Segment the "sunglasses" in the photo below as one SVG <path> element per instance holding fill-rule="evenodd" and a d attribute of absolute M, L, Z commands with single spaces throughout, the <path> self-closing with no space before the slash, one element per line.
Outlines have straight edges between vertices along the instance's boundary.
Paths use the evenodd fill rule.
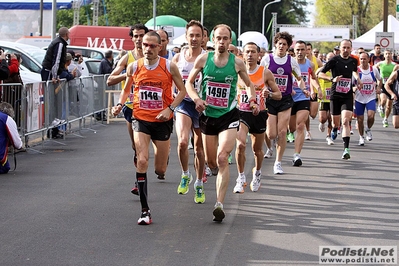
<path fill-rule="evenodd" d="M 144 36 L 144 34 L 139 34 L 141 35 L 133 35 L 134 38 L 138 38 L 139 37 L 143 38 Z"/>
<path fill-rule="evenodd" d="M 154 44 L 142 43 L 142 46 L 147 47 L 151 47 L 149 48 L 153 49 L 159 46 L 159 44 Z"/>

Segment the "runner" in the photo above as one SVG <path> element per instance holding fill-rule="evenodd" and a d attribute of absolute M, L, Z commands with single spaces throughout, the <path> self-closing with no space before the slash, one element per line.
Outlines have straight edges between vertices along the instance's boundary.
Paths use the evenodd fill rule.
<path fill-rule="evenodd" d="M 199 126 L 199 114 L 195 109 L 195 104 L 187 94 L 184 99 L 176 109 L 175 114 L 175 124 L 178 141 L 177 152 L 182 170 L 181 181 L 177 190 L 178 194 L 187 194 L 189 190 L 189 185 L 192 180 L 192 176 L 189 170 L 189 155 L 188 148 L 191 131 L 193 131 L 194 143 L 196 181 L 194 185 L 195 192 L 194 199 L 196 203 L 205 203 L 205 194 L 203 184 L 203 176 L 205 164 L 205 159 L 200 129 Z M 199 21 L 191 20 L 186 26 L 186 38 L 188 45 L 182 49 L 180 53 L 175 55 L 172 61 L 177 65 L 185 83 L 192 68 L 193 68 L 195 59 L 201 54 L 207 52 L 201 48 L 201 44 L 204 30 L 202 25 Z M 197 75 L 195 82 L 195 87 L 198 91 L 198 83 L 201 75 Z"/>
<path fill-rule="evenodd" d="M 173 111 L 183 99 L 186 93 L 186 90 L 177 66 L 173 63 L 158 55 L 161 45 L 161 37 L 154 31 L 150 31 L 144 35 L 142 44 L 143 48 L 144 57 L 128 65 L 126 83 L 119 98 L 119 103 L 113 107 L 113 114 L 118 115 L 122 109 L 122 102 L 126 101 L 133 89 L 134 100 L 132 99 L 134 111 L 134 117 L 132 122 L 134 133 L 134 140 L 137 153 L 137 163 L 136 176 L 139 187 L 139 193 L 142 209 L 140 218 L 138 220 L 138 225 L 146 225 L 151 224 L 152 220 L 147 198 L 147 174 L 149 154 L 149 146 L 151 139 L 154 147 L 154 157 L 155 173 L 159 175 L 164 176 L 167 167 L 167 163 L 170 146 L 170 137 L 173 127 Z M 172 86 L 172 82 L 174 82 L 179 92 L 173 100 Z"/>
<path fill-rule="evenodd" d="M 361 80 L 364 86 L 358 90 L 354 86 L 355 90 L 355 108 L 354 113 L 356 114 L 357 118 L 359 137 L 359 145 L 364 147 L 364 113 L 367 108 L 367 124 L 365 132 L 366 132 L 366 139 L 371 142 L 372 138 L 371 128 L 374 123 L 374 119 L 376 108 L 376 95 L 380 93 L 382 84 L 382 82 L 379 71 L 376 67 L 370 66 L 369 61 L 369 55 L 363 51 L 359 56 L 361 64 L 358 68 L 358 72 Z"/>
<path fill-rule="evenodd" d="M 289 125 L 290 134 L 294 134 L 296 130 L 295 145 L 295 151 L 292 162 L 293 166 L 302 166 L 302 160 L 300 155 L 303 145 L 305 139 L 306 121 L 309 120 L 310 104 L 309 94 L 304 94 L 310 90 L 311 83 L 319 91 L 318 96 L 322 96 L 321 90 L 315 74 L 315 65 L 310 60 L 306 58 L 307 46 L 305 42 L 301 41 L 297 41 L 294 48 L 296 57 L 295 58 L 300 68 L 303 82 L 304 81 L 306 89 L 305 92 L 301 90 L 296 81 L 294 81 L 293 88 L 295 92 L 292 97 L 294 102 L 293 106 L 291 110 L 291 115 Z"/>
<path fill-rule="evenodd" d="M 349 124 L 352 118 L 353 108 L 353 93 L 352 74 L 358 82 L 358 87 L 363 87 L 357 72 L 357 60 L 349 56 L 352 49 L 352 41 L 345 39 L 340 42 L 340 54 L 334 57 L 326 63 L 319 74 L 319 77 L 333 82 L 331 87 L 330 104 L 330 110 L 332 114 L 333 122 L 332 120 L 333 128 L 331 135 L 332 139 L 335 140 L 337 136 L 338 127 L 342 117 L 342 132 L 341 132 L 344 143 L 344 151 L 341 159 L 350 159 L 349 145 L 350 141 L 350 128 Z M 332 74 L 332 78 L 325 73 L 331 70 Z"/>
<path fill-rule="evenodd" d="M 132 39 L 135 46 L 134 50 L 129 51 L 119 60 L 117 65 L 110 75 L 107 80 L 107 85 L 110 86 L 115 85 L 122 82 L 122 88 L 124 88 L 126 77 L 126 70 L 128 65 L 133 62 L 143 57 L 142 42 L 144 35 L 148 32 L 148 28 L 142 24 L 135 24 L 130 28 L 129 35 Z M 133 152 L 134 150 L 133 162 L 136 167 L 137 161 L 136 153 L 135 149 L 132 125 L 133 109 L 133 105 L 131 101 L 132 96 L 128 97 L 122 108 L 128 131 L 131 140 L 132 146 Z M 136 181 L 134 186 L 131 190 L 131 193 L 138 195 L 139 192 L 137 183 Z"/>
<path fill-rule="evenodd" d="M 325 123 L 327 122 L 328 123 L 327 128 L 327 132 L 326 141 L 328 145 L 333 145 L 334 143 L 331 137 L 332 125 L 332 119 L 330 109 L 330 99 L 332 82 L 330 80 L 326 80 L 319 78 L 319 82 L 322 92 L 323 97 L 319 100 L 319 131 L 324 133 L 325 129 Z M 327 54 L 326 59 L 328 61 L 335 56 L 332 52 L 331 52 Z M 331 71 L 326 72 L 326 73 L 330 78 L 331 80 Z M 321 69 L 321 68 L 320 67 L 316 72 L 317 77 Z"/>
<path fill-rule="evenodd" d="M 399 129 L 399 94 L 398 90 L 399 82 L 399 66 L 397 65 L 394 70 L 385 84 L 385 89 L 390 95 L 393 102 L 392 111 L 392 123 L 395 129 Z"/>
<path fill-rule="evenodd" d="M 240 112 L 240 126 L 237 136 L 236 153 L 236 157 L 238 176 L 236 180 L 236 184 L 233 190 L 234 193 L 244 193 L 244 188 L 247 183 L 244 169 L 246 158 L 246 139 L 249 132 L 251 135 L 252 149 L 255 159 L 255 166 L 252 172 L 253 177 L 250 186 L 251 191 L 257 192 L 261 185 L 261 170 L 263 159 L 263 152 L 262 148 L 266 129 L 267 112 L 263 95 L 263 90 L 267 94 L 267 98 L 276 100 L 281 99 L 281 94 L 274 80 L 274 77 L 270 71 L 257 64 L 260 48 L 254 42 L 250 42 L 244 45 L 244 59 L 249 76 L 255 87 L 257 101 L 259 104 L 260 112 L 256 117 L 249 108 L 248 95 L 248 89 L 239 78 L 238 87 L 238 105 Z M 271 88 L 271 92 L 266 88 Z"/>
<path fill-rule="evenodd" d="M 282 99 L 280 100 L 271 99 L 267 101 L 268 112 L 269 116 L 267 122 L 267 134 L 271 140 L 277 139 L 277 149 L 276 159 L 273 168 L 274 174 L 283 174 L 283 170 L 281 164 L 282 159 L 286 146 L 286 142 L 287 130 L 291 113 L 291 108 L 293 104 L 293 100 L 291 95 L 292 91 L 293 75 L 296 79 L 300 87 L 308 97 L 309 93 L 305 88 L 305 86 L 300 74 L 301 72 L 298 63 L 289 55 L 287 55 L 287 50 L 293 44 L 292 36 L 287 32 L 279 32 L 274 36 L 275 53 L 266 55 L 262 59 L 261 64 L 269 69 L 274 75 L 277 84 L 282 94 Z"/>
<path fill-rule="evenodd" d="M 393 62 L 392 51 L 388 49 L 387 48 L 384 52 L 384 56 L 385 60 L 380 62 L 374 65 L 380 70 L 380 72 L 383 84 L 385 84 L 385 83 L 393 71 L 394 67 L 395 67 L 396 63 Z M 385 89 L 385 87 L 382 88 L 382 93 L 379 94 L 380 102 L 379 113 L 380 115 L 383 119 L 382 124 L 383 122 L 383 127 L 389 127 L 388 118 L 391 112 L 392 106 L 392 101 L 390 96 L 391 96 Z"/>
<path fill-rule="evenodd" d="M 220 24 L 214 27 L 213 41 L 215 44 L 215 51 L 203 54 L 198 57 L 190 74 L 186 84 L 188 93 L 195 103 L 197 111 L 202 112 L 200 119 L 200 126 L 203 137 L 205 153 L 217 154 L 217 165 L 219 169 L 216 181 L 216 193 L 217 199 L 213 213 L 215 222 L 222 222 L 225 216 L 223 205 L 230 177 L 229 171 L 228 158 L 229 153 L 233 150 L 239 124 L 239 112 L 237 108 L 237 90 L 236 86 L 238 75 L 240 76 L 246 86 L 251 88 L 248 95 L 250 108 L 255 115 L 259 112 L 259 108 L 256 102 L 254 87 L 248 76 L 244 62 L 227 51 L 232 39 L 232 32 L 229 26 L 224 24 Z M 197 76 L 201 72 L 202 76 L 200 93 L 197 92 L 193 85 Z"/>

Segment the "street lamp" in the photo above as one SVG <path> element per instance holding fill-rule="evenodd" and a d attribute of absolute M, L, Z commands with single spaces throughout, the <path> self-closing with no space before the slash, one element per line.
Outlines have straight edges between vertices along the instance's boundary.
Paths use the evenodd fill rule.
<path fill-rule="evenodd" d="M 241 34 L 241 0 L 239 0 L 239 9 L 238 24 L 238 38 Z"/>
<path fill-rule="evenodd" d="M 262 33 L 264 36 L 265 32 L 265 11 L 268 5 L 276 3 L 281 2 L 281 0 L 275 0 L 273 1 L 268 3 L 264 6 L 263 10 L 262 25 Z"/>

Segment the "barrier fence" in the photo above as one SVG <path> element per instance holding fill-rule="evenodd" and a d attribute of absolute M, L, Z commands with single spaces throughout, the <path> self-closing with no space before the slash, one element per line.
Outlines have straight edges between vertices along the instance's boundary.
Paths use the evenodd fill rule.
<path fill-rule="evenodd" d="M 14 119 L 17 124 L 19 132 L 25 148 L 30 148 L 29 136 L 34 134 L 41 133 L 41 143 L 46 140 L 45 136 L 51 139 L 52 135 L 47 133 L 56 126 L 63 134 L 64 139 L 69 133 L 80 134 L 82 130 L 91 130 L 92 124 L 97 123 L 96 116 L 103 116 L 101 122 L 107 118 L 107 123 L 115 118 L 111 117 L 110 110 L 114 102 L 114 98 L 110 95 L 119 95 L 121 88 L 120 84 L 112 86 L 107 86 L 106 81 L 109 75 L 95 75 L 77 78 L 68 82 L 65 80 L 55 83 L 50 81 L 46 82 L 39 82 L 23 84 L 17 83 L 0 84 L 1 94 L 1 101 L 10 103 L 14 107 L 15 115 Z M 77 126 L 72 126 L 73 122 L 77 122 Z"/>

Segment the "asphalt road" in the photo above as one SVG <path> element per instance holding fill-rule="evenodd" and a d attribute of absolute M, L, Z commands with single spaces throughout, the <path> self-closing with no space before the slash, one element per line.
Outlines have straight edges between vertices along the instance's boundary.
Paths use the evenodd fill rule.
<path fill-rule="evenodd" d="M 173 134 L 170 161 L 165 182 L 158 181 L 154 173 L 152 155 L 149 164 L 149 202 L 154 222 L 148 226 L 137 226 L 140 210 L 139 198 L 129 192 L 136 176 L 131 162 L 132 154 L 125 124 L 121 122 L 114 122 L 108 126 L 94 125 L 96 132 L 88 131 L 81 132 L 85 138 L 68 135 L 63 145 L 51 141 L 36 147 L 45 153 L 41 154 L 30 151 L 17 154 L 18 166 L 15 172 L 0 176 L 0 265 L 184 265 L 309 265 L 318 264 L 320 246 L 397 246 L 399 237 L 399 181 L 397 168 L 399 155 L 399 132 L 391 127 L 384 129 L 378 116 L 373 132 L 374 139 L 363 147 L 357 146 L 358 136 L 351 137 L 351 161 L 341 160 L 343 146 L 339 136 L 334 146 L 327 146 L 323 134 L 317 131 L 318 122 L 312 121 L 312 141 L 306 141 L 302 153 L 303 167 L 291 167 L 293 144 L 288 143 L 283 162 L 284 175 L 273 175 L 272 168 L 275 157 L 264 160 L 262 171 L 262 187 L 255 194 L 247 187 L 244 194 L 232 194 L 237 172 L 235 162 L 230 166 L 231 178 L 225 204 L 226 217 L 222 224 L 212 222 L 212 213 L 215 202 L 215 177 L 211 177 L 205 186 L 206 202 L 202 204 L 194 204 L 192 184 L 187 195 L 178 195 L 176 191 L 181 175 L 176 152 L 176 136 Z M 246 170 L 248 180 L 254 163 L 248 148 Z"/>

